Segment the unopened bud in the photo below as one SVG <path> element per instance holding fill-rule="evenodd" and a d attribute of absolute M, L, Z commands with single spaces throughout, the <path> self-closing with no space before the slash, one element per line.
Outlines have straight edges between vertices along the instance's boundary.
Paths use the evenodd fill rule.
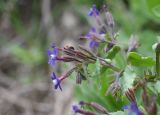
<path fill-rule="evenodd" d="M 79 49 L 85 53 L 89 54 L 87 55 L 90 56 L 95 57 L 95 56 L 92 52 L 85 48 L 81 46 L 79 46 Z"/>
<path fill-rule="evenodd" d="M 129 40 L 128 46 L 129 44 L 128 51 L 129 52 L 133 51 L 138 48 L 139 44 L 136 38 L 137 37 L 132 35 Z"/>
<path fill-rule="evenodd" d="M 91 102 L 90 105 L 97 111 L 103 114 L 105 114 L 109 115 L 106 109 L 102 106 L 95 102 Z"/>
<path fill-rule="evenodd" d="M 68 56 L 65 56 L 61 57 L 56 57 L 57 60 L 65 62 L 70 62 L 74 61 L 81 62 L 81 61 L 73 57 Z"/>
<path fill-rule="evenodd" d="M 104 13 L 106 14 L 106 16 L 107 24 L 111 27 L 115 26 L 114 25 L 114 20 L 112 14 L 109 12 Z"/>
<path fill-rule="evenodd" d="M 129 88 L 128 91 L 125 92 L 125 94 L 130 102 L 132 102 L 136 103 L 135 94 L 134 93 L 134 89 Z"/>
<path fill-rule="evenodd" d="M 76 83 L 79 84 L 81 84 L 82 80 L 80 73 L 77 73 L 76 79 Z"/>
<path fill-rule="evenodd" d="M 149 109 L 149 114 L 152 115 L 157 115 L 157 108 L 156 101 L 155 97 L 152 97 L 151 103 Z"/>

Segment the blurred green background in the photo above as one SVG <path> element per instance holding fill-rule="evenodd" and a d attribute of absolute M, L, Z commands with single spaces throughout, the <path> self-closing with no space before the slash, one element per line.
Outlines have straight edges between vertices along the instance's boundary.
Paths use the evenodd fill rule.
<path fill-rule="evenodd" d="M 114 18 L 116 25 L 116 30 L 119 34 L 118 40 L 125 45 L 127 45 L 130 35 L 135 35 L 141 44 L 138 51 L 145 56 L 150 55 L 148 56 L 155 57 L 154 53 L 152 49 L 152 46 L 155 42 L 160 41 L 160 0 L 58 0 L 0 0 L 0 66 L 0 113 L 3 115 L 19 115 L 23 114 L 28 115 L 39 115 L 43 114 L 60 115 L 64 114 L 69 115 L 71 111 L 69 107 L 75 99 L 72 83 L 64 83 L 65 87 L 63 93 L 53 91 L 52 84 L 50 80 L 50 74 L 52 71 L 56 71 L 61 74 L 64 63 L 57 64 L 56 68 L 52 69 L 48 64 L 47 50 L 53 42 L 58 46 L 62 47 L 69 44 L 75 46 L 78 44 L 85 44 L 84 41 L 79 41 L 78 37 L 87 33 L 92 24 L 86 14 L 91 6 L 95 3 L 99 9 L 103 4 L 107 4 Z M 95 93 L 95 89 L 100 90 L 96 85 L 94 89 L 87 86 L 92 90 L 88 91 L 81 87 L 79 85 L 75 95 L 84 99 L 97 101 L 108 107 L 110 106 L 109 110 L 113 111 L 121 108 L 122 105 L 117 105 L 115 100 L 110 97 L 103 97 L 106 89 L 102 88 L 101 95 Z M 67 95 L 64 100 L 63 95 Z M 112 106 L 108 105 L 113 102 Z M 66 91 L 71 89 L 71 91 Z M 65 104 L 69 106 L 64 106 Z M 108 104 L 107 101 L 110 101 Z"/>

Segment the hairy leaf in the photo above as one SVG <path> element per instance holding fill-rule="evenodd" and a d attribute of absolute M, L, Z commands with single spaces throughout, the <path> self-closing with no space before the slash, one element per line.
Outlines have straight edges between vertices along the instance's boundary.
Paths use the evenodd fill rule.
<path fill-rule="evenodd" d="M 120 50 L 120 47 L 116 45 L 114 46 L 113 47 L 110 51 L 109 49 L 109 53 L 108 51 L 106 58 L 111 59 L 113 59 Z"/>
<path fill-rule="evenodd" d="M 127 91 L 129 87 L 130 88 L 131 88 L 133 84 L 135 77 L 136 79 L 136 74 L 133 69 L 129 66 L 127 66 L 123 74 L 123 77 L 122 75 L 120 82 L 121 80 L 121 86 L 122 84 L 123 91 Z"/>
<path fill-rule="evenodd" d="M 130 52 L 128 55 L 127 60 L 131 65 L 144 67 L 147 66 L 154 66 L 155 65 L 155 61 L 150 57 L 144 57 L 139 54 L 135 52 Z"/>
<path fill-rule="evenodd" d="M 119 111 L 110 113 L 108 114 L 112 115 L 125 115 L 123 111 Z"/>

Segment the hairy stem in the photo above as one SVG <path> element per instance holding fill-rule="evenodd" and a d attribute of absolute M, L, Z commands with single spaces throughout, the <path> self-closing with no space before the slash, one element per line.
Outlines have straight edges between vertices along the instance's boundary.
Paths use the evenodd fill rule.
<path fill-rule="evenodd" d="M 117 72 L 120 72 L 121 70 L 115 66 L 108 62 L 104 59 L 100 57 L 98 57 L 100 61 L 104 62 L 105 63 L 101 63 L 106 66 L 107 66 L 113 70 Z"/>

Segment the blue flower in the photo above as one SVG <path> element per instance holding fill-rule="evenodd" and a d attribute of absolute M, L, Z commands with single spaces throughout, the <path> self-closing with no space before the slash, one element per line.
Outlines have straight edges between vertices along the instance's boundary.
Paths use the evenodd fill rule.
<path fill-rule="evenodd" d="M 85 36 L 87 39 L 92 39 L 90 38 L 94 35 L 91 34 L 96 34 L 96 30 L 93 26 L 90 30 Z"/>
<path fill-rule="evenodd" d="M 74 113 L 76 115 L 76 114 L 79 110 L 79 107 L 76 105 L 72 105 L 72 110 Z"/>
<path fill-rule="evenodd" d="M 54 46 L 52 51 L 50 50 L 48 50 L 48 56 L 50 57 L 48 61 L 48 65 L 49 64 L 52 66 L 54 66 L 56 62 L 57 48 L 55 47 Z"/>
<path fill-rule="evenodd" d="M 90 45 L 89 43 L 90 48 L 98 47 L 99 45 L 99 43 L 95 41 L 90 41 Z"/>
<path fill-rule="evenodd" d="M 141 115 L 141 112 L 138 107 L 136 103 L 134 102 L 130 103 L 130 104 L 123 107 L 123 109 L 127 109 L 128 111 L 128 115 L 132 115 L 134 113 L 136 115 Z"/>
<path fill-rule="evenodd" d="M 62 80 L 58 79 L 54 72 L 53 72 L 51 76 L 52 81 L 55 89 L 59 89 L 58 88 L 62 91 L 61 84 L 60 86 L 61 81 Z"/>
<path fill-rule="evenodd" d="M 99 16 L 100 13 L 99 13 L 98 9 L 97 9 L 95 4 L 94 4 L 88 13 L 88 16 Z"/>
<path fill-rule="evenodd" d="M 97 33 L 96 29 L 95 29 L 93 26 L 90 30 L 85 36 L 86 39 L 90 40 L 89 47 L 91 48 L 98 47 L 99 46 L 99 42 L 97 42 L 98 38 L 100 38 L 101 40 L 102 34 L 105 34 L 103 33 Z"/>

